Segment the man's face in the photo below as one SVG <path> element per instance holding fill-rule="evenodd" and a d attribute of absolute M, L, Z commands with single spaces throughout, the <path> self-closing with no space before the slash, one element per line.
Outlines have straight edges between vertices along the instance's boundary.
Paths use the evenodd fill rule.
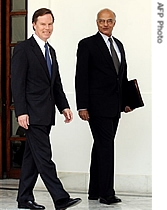
<path fill-rule="evenodd" d="M 112 31 L 116 21 L 115 22 L 115 17 L 114 13 L 111 12 L 107 10 L 105 10 L 103 11 L 98 14 L 97 21 L 98 30 L 105 35 L 107 35 L 109 38 L 112 34 Z"/>
<path fill-rule="evenodd" d="M 51 35 L 53 31 L 53 19 L 51 15 L 52 14 L 45 14 L 47 15 L 39 16 L 38 18 L 36 22 L 36 24 L 34 21 L 33 26 L 35 30 L 35 34 L 41 39 L 46 42 L 48 38 L 50 38 Z"/>

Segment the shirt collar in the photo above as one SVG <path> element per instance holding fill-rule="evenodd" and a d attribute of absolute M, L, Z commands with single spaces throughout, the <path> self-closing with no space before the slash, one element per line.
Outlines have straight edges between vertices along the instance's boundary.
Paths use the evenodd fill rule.
<path fill-rule="evenodd" d="M 107 43 L 109 38 L 110 38 L 114 41 L 112 36 L 110 37 L 108 37 L 108 36 L 104 34 L 99 31 L 99 32 L 103 38 L 106 43 Z"/>
<path fill-rule="evenodd" d="M 33 36 L 37 42 L 40 47 L 43 48 L 45 44 L 46 43 L 35 34 L 33 34 Z"/>

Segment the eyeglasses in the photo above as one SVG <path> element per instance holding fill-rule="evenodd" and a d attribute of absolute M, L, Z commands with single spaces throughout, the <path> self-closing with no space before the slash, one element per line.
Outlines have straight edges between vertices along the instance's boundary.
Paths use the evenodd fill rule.
<path fill-rule="evenodd" d="M 106 19 L 108 20 L 102 19 L 98 19 L 97 21 L 98 21 L 100 25 L 101 23 L 101 25 L 106 23 L 111 25 L 112 24 L 116 21 L 112 19 Z"/>

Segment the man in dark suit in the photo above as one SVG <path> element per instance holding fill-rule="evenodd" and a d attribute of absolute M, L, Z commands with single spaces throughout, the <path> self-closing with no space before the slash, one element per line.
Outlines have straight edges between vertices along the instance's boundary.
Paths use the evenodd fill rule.
<path fill-rule="evenodd" d="M 18 195 L 17 199 L 18 203 L 18 208 L 33 209 L 45 209 L 45 207 L 36 203 L 33 191 L 34 186 L 37 180 L 38 175 L 39 173 L 53 200 L 56 209 L 58 210 L 67 208 L 77 204 L 82 200 L 80 198 L 72 199 L 64 189 L 57 175 L 56 169 L 55 165 L 51 159 L 52 154 L 49 136 L 51 128 L 51 126 L 55 124 L 55 104 L 60 112 L 65 116 L 65 122 L 68 123 L 72 120 L 73 116 L 71 111 L 63 89 L 59 73 L 58 66 L 54 49 L 48 44 L 47 39 L 52 35 L 53 28 L 54 17 L 50 9 L 42 8 L 35 12 L 32 19 L 33 27 L 35 34 L 30 38 L 16 45 L 12 58 L 11 71 L 11 82 L 15 111 L 19 125 L 26 129 L 26 143 L 22 166 Z"/>
<path fill-rule="evenodd" d="M 114 183 L 114 140 L 120 116 L 122 109 L 126 112 L 132 111 L 130 107 L 126 106 L 126 89 L 128 80 L 127 79 L 127 67 L 123 45 L 120 41 L 112 36 L 112 31 L 116 21 L 116 17 L 114 12 L 108 9 L 103 9 L 98 13 L 97 18 L 98 33 L 94 35 L 81 40 L 78 45 L 77 56 L 76 76 L 75 81 L 77 109 L 81 119 L 89 122 L 90 127 L 94 140 L 92 151 L 91 160 L 90 172 L 89 195 L 88 199 L 93 200 L 98 200 L 100 197 L 100 203 L 109 204 L 120 202 L 122 200 L 115 196 Z M 114 47 L 114 53 L 112 48 L 111 43 Z"/>

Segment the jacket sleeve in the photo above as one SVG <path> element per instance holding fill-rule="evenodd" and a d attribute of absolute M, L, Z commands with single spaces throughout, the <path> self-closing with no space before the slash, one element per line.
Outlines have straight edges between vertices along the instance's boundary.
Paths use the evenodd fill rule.
<path fill-rule="evenodd" d="M 76 72 L 75 79 L 76 101 L 77 105 L 77 110 L 82 109 L 89 109 L 89 50 L 85 42 L 83 40 L 81 41 L 80 41 L 78 45 L 77 56 Z"/>
<path fill-rule="evenodd" d="M 124 64 L 123 66 L 124 70 L 122 82 L 122 99 L 121 97 L 122 104 L 121 111 L 125 111 L 125 107 L 127 106 L 128 90 L 128 85 L 127 70 L 127 65 L 125 53 L 123 45 L 122 44 L 123 54 Z"/>
<path fill-rule="evenodd" d="M 56 76 L 53 88 L 53 92 L 55 101 L 55 104 L 61 114 L 62 114 L 62 111 L 67 108 L 70 108 L 68 101 L 64 92 L 63 87 L 61 80 L 60 74 L 59 72 L 59 68 L 56 56 L 55 50 L 50 46 L 52 55 L 53 56 L 52 59 L 54 59 L 54 60 L 56 67 L 55 66 L 56 70 Z"/>
<path fill-rule="evenodd" d="M 55 103 L 60 113 L 62 113 L 63 110 L 67 108 L 70 108 L 68 101 L 65 94 L 63 90 L 63 88 L 59 72 L 59 70 L 57 70 L 55 83 L 54 84 L 54 89 Z"/>

